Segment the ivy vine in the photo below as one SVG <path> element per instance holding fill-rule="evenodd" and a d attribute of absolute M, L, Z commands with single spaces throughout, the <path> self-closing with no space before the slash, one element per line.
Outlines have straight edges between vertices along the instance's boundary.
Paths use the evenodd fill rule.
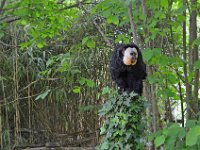
<path fill-rule="evenodd" d="M 139 149 L 143 149 L 143 143 L 142 145 L 143 138 L 142 138 L 144 130 L 145 124 L 145 122 L 142 115 L 144 111 L 145 106 L 145 102 L 143 98 L 134 93 L 129 94 L 123 93 L 122 95 L 118 95 L 120 94 L 115 95 L 110 94 L 109 99 L 103 106 L 101 110 L 99 112 L 100 117 L 104 117 L 104 123 L 100 129 L 100 133 L 102 136 L 102 142 L 97 149 L 103 150 L 107 150 L 107 149 L 111 150 L 116 149 L 114 150 L 123 149 L 132 149 L 136 150 Z"/>

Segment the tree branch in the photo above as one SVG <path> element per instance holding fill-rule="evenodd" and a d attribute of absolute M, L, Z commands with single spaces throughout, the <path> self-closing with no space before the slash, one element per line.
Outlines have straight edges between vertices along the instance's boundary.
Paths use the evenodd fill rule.
<path fill-rule="evenodd" d="M 93 23 L 97 29 L 104 39 L 104 40 L 109 47 L 112 47 L 112 45 L 110 41 L 105 35 L 99 26 L 94 19 Z"/>
<path fill-rule="evenodd" d="M 0 22 L 10 23 L 21 19 L 20 17 L 16 17 L 12 16 L 14 17 L 5 18 L 1 19 Z"/>
<path fill-rule="evenodd" d="M 0 15 L 3 14 L 3 7 L 5 6 L 6 0 L 4 0 L 1 2 L 0 11 Z"/>
<path fill-rule="evenodd" d="M 88 0 L 82 0 L 84 1 L 79 2 L 81 1 L 77 1 L 77 3 L 69 6 L 67 6 L 60 10 L 68 9 L 76 7 L 80 7 L 78 6 L 86 4 L 84 2 Z"/>

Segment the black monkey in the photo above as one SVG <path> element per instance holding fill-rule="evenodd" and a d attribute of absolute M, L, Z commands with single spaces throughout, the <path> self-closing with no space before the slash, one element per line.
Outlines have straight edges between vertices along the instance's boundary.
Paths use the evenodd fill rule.
<path fill-rule="evenodd" d="M 146 77 L 147 75 L 146 70 L 146 66 L 143 60 L 141 52 L 138 47 L 138 46 L 132 43 L 130 44 L 121 44 L 115 48 L 115 51 L 113 52 L 110 64 L 110 71 L 112 79 L 117 83 L 117 87 L 118 86 L 120 91 L 123 92 L 125 91 L 129 93 L 133 91 L 136 93 L 138 93 L 140 96 L 142 93 L 143 88 L 143 84 L 142 82 Z"/>

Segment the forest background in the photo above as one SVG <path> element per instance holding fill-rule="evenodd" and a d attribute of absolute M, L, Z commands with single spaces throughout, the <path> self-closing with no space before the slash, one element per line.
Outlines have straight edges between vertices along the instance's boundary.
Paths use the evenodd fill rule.
<path fill-rule="evenodd" d="M 153 135 L 148 138 L 158 147 L 162 145 L 166 146 L 183 146 L 180 148 L 199 148 L 200 133 L 199 112 L 199 74 L 200 62 L 199 58 L 200 32 L 200 0 L 76 0 L 0 0 L 0 143 L 2 149 L 9 149 L 14 146 L 23 147 L 30 145 L 44 145 L 48 143 L 57 142 L 69 146 L 95 146 L 99 141 L 99 132 L 102 122 L 98 115 L 98 111 L 107 99 L 110 88 L 115 87 L 111 80 L 108 67 L 110 55 L 117 43 L 121 42 L 125 43 L 134 42 L 141 48 L 147 67 L 148 77 L 144 84 L 144 96 L 148 103 L 146 112 L 147 120 L 147 135 Z M 170 122 L 179 122 L 169 127 Z"/>

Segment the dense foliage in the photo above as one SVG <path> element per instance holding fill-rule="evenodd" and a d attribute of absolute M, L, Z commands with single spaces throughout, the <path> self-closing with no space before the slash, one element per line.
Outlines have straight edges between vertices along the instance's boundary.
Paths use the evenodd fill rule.
<path fill-rule="evenodd" d="M 122 95 L 114 94 L 110 94 L 110 95 L 107 101 L 99 112 L 100 117 L 104 117 L 104 123 L 102 127 L 100 128 L 101 132 L 99 133 L 104 136 L 103 137 L 102 142 L 99 148 L 104 150 L 109 149 L 109 150 L 116 149 L 143 149 L 144 136 L 144 131 L 146 123 L 145 124 L 143 113 L 144 115 L 144 105 L 145 107 L 144 101 L 142 98 L 138 98 L 137 94 L 133 93 L 129 94 L 125 93 Z"/>
<path fill-rule="evenodd" d="M 128 43 L 134 41 L 142 51 L 147 66 L 148 77 L 144 87 L 144 96 L 149 104 L 146 112 L 148 133 L 155 133 L 149 139 L 148 149 L 152 149 L 156 147 L 192 149 L 199 148 L 199 123 L 198 119 L 199 105 L 199 71 L 200 67 L 199 52 L 200 39 L 199 35 L 200 21 L 199 11 L 200 5 L 200 0 L 94 0 L 2 0 L 0 4 L 0 140 L 1 149 L 9 149 L 13 146 L 39 145 L 54 141 L 61 145 L 74 146 L 95 146 L 100 140 L 97 133 L 101 123 L 97 112 L 103 102 L 107 101 L 103 108 L 108 109 L 106 104 L 114 102 L 102 93 L 102 89 L 107 86 L 114 86 L 111 81 L 108 69 L 110 54 L 113 48 L 119 42 Z M 179 127 L 177 124 L 170 126 L 170 122 L 180 122 Z M 130 112 L 132 107 L 136 103 L 130 103 Z M 115 129 L 113 134 L 121 131 Z M 123 109 L 123 115 L 128 116 Z M 113 126 L 110 122 L 107 126 Z M 123 119 L 118 125 L 123 123 Z"/>

